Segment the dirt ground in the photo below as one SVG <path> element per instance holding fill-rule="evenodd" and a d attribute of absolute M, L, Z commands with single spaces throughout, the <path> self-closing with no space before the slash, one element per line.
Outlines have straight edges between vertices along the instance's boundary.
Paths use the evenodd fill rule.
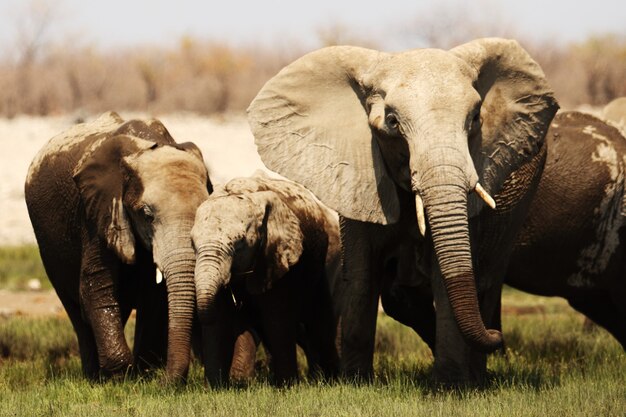
<path fill-rule="evenodd" d="M 57 295 L 53 290 L 37 291 L 12 291 L 0 289 L 0 317 L 15 316 L 36 316 L 65 315 L 65 311 Z"/>

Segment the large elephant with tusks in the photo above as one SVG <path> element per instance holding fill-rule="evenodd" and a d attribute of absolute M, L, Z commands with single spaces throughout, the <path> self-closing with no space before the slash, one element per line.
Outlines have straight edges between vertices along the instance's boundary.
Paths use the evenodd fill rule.
<path fill-rule="evenodd" d="M 383 272 L 383 253 L 397 238 L 409 235 L 421 242 L 426 251 L 421 256 L 430 272 L 437 312 L 435 372 L 440 379 L 450 381 L 481 380 L 485 375 L 485 354 L 502 346 L 501 333 L 485 327 L 478 302 L 501 290 L 503 245 L 512 245 L 515 231 L 545 160 L 544 137 L 558 106 L 539 66 L 516 41 L 493 38 L 475 40 L 447 51 L 436 49 L 418 49 L 394 54 L 350 46 L 327 47 L 313 52 L 285 67 L 263 87 L 248 109 L 249 121 L 262 159 L 269 168 L 309 188 L 323 202 L 343 215 L 342 235 L 345 274 L 338 294 L 340 306 L 342 368 L 349 375 L 371 376 L 377 306 Z M 391 226 L 384 230 L 371 223 Z M 466 366 L 471 355 L 474 366 Z"/>

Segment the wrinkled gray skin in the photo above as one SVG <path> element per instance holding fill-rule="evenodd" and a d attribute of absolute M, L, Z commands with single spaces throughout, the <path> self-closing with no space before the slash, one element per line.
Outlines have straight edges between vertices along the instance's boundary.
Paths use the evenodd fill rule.
<path fill-rule="evenodd" d="M 341 293 L 342 363 L 345 373 L 369 376 L 372 371 L 373 340 L 384 250 L 393 242 L 395 232 L 379 233 L 369 223 L 390 224 L 403 235 L 419 236 L 416 225 L 425 230 L 426 238 L 417 237 L 425 249 L 420 258 L 431 279 L 437 311 L 435 373 L 443 380 L 470 380 L 483 377 L 467 370 L 468 356 L 481 356 L 477 369 L 484 369 L 484 353 L 501 347 L 501 333 L 484 328 L 478 299 L 498 284 L 480 276 L 502 267 L 497 255 L 490 250 L 494 242 L 512 244 L 509 230 L 514 227 L 516 212 L 543 163 L 542 143 L 549 124 L 558 107 L 541 69 L 515 41 L 499 39 L 480 39 L 447 51 L 423 48 L 394 54 L 347 46 L 325 48 L 308 54 L 283 69 L 265 85 L 248 109 L 249 120 L 262 160 L 271 169 L 309 188 L 316 196 L 347 219 L 342 224 L 345 270 Z M 489 192 L 504 205 L 502 211 L 491 211 L 472 190 Z M 499 227 L 481 227 L 497 213 Z M 517 183 L 512 193 L 503 187 Z M 519 179 L 515 174 L 523 167 L 527 167 Z M 481 240 L 485 233 L 492 241 Z"/>
<path fill-rule="evenodd" d="M 576 112 L 566 112 L 556 116 L 547 135 L 548 153 L 544 171 L 537 191 L 531 203 L 531 210 L 520 231 L 506 276 L 506 284 L 537 295 L 565 297 L 571 306 L 605 328 L 626 348 L 626 240 L 625 208 L 626 196 L 626 140 L 617 129 L 590 115 Z"/>
<path fill-rule="evenodd" d="M 116 113 L 106 113 L 90 123 L 77 125 L 50 140 L 34 159 L 29 169 L 25 187 L 26 202 L 46 271 L 70 318 L 77 334 L 83 370 L 88 378 L 124 373 L 133 365 L 140 369 L 167 361 L 167 376 L 172 382 L 184 379 L 188 370 L 190 355 L 190 340 L 195 298 L 193 277 L 195 261 L 190 235 L 196 209 L 208 196 L 211 186 L 200 150 L 191 143 L 177 144 L 158 120 L 124 122 Z M 134 351 L 132 355 L 122 331 L 132 308 L 137 308 L 137 318 Z M 162 273 L 166 283 L 156 284 L 155 265 Z"/>
<path fill-rule="evenodd" d="M 331 377 L 337 373 L 338 361 L 335 343 L 336 328 L 329 291 L 329 281 L 335 281 L 340 272 L 339 228 L 336 214 L 319 203 L 308 190 L 298 184 L 257 175 L 249 178 L 238 178 L 217 189 L 198 209 L 192 236 L 197 256 L 195 279 L 198 313 L 202 327 L 206 378 L 211 385 L 225 382 L 230 365 L 230 377 L 237 380 L 249 378 L 253 375 L 256 352 L 250 333 L 251 328 L 256 330 L 271 356 L 274 376 L 278 384 L 289 383 L 297 378 L 296 344 L 299 328 L 303 328 L 307 342 L 306 351 L 310 370 Z M 231 316 L 245 311 L 244 325 Z M 237 311 L 229 303 L 231 290 L 238 304 Z"/>

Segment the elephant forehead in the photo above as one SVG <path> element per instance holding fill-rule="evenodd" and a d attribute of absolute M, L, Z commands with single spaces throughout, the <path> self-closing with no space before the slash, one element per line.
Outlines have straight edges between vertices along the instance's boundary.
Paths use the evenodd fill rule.
<path fill-rule="evenodd" d="M 451 84 L 455 81 L 473 78 L 473 73 L 468 65 L 462 60 L 456 56 L 446 51 L 435 49 L 418 49 L 391 55 L 389 59 L 383 61 L 381 65 L 377 67 L 377 72 L 381 75 L 382 83 L 397 84 L 408 86 L 408 82 L 417 81 L 441 83 L 447 82 Z M 425 88 L 427 85 L 420 85 L 417 87 Z"/>
<path fill-rule="evenodd" d="M 227 195 L 225 196 L 211 197 L 199 206 L 196 215 L 195 226 L 194 224 L 195 235 L 206 235 L 206 233 L 220 231 L 224 232 L 230 230 L 245 231 L 248 226 L 258 220 L 260 216 L 262 207 L 246 196 L 242 195 Z"/>
<path fill-rule="evenodd" d="M 143 152 L 136 157 L 128 158 L 127 163 L 138 179 L 144 191 L 142 198 L 148 202 L 158 203 L 162 205 L 172 204 L 186 206 L 190 204 L 198 205 L 209 196 L 206 187 L 208 174 L 204 165 L 197 157 L 187 152 L 166 146 Z"/>
<path fill-rule="evenodd" d="M 475 75 L 466 63 L 457 57 L 447 52 L 433 49 L 425 49 L 399 54 L 388 60 L 380 70 L 379 81 L 379 88 L 384 95 L 386 104 L 401 111 L 405 108 L 420 111 L 446 107 L 449 111 L 458 107 L 464 111 L 480 99 L 472 84 Z"/>
<path fill-rule="evenodd" d="M 155 149 L 143 152 L 134 157 L 127 160 L 130 167 L 135 170 L 142 181 L 147 184 L 153 181 L 162 181 L 164 180 L 176 182 L 181 180 L 185 182 L 190 180 L 195 179 L 205 182 L 207 178 L 207 171 L 204 163 L 191 153 L 168 146 L 162 146 Z"/>

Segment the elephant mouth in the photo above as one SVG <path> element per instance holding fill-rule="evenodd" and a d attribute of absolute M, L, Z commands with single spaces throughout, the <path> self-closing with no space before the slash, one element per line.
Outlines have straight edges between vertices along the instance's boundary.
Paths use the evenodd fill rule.
<path fill-rule="evenodd" d="M 415 191 L 415 197 L 416 211 L 418 227 L 421 235 L 425 237 L 426 229 L 426 220 L 424 204 L 423 200 L 419 192 Z M 479 196 L 491 209 L 495 209 L 496 205 L 495 201 L 482 186 L 478 181 L 473 189 Z"/>

